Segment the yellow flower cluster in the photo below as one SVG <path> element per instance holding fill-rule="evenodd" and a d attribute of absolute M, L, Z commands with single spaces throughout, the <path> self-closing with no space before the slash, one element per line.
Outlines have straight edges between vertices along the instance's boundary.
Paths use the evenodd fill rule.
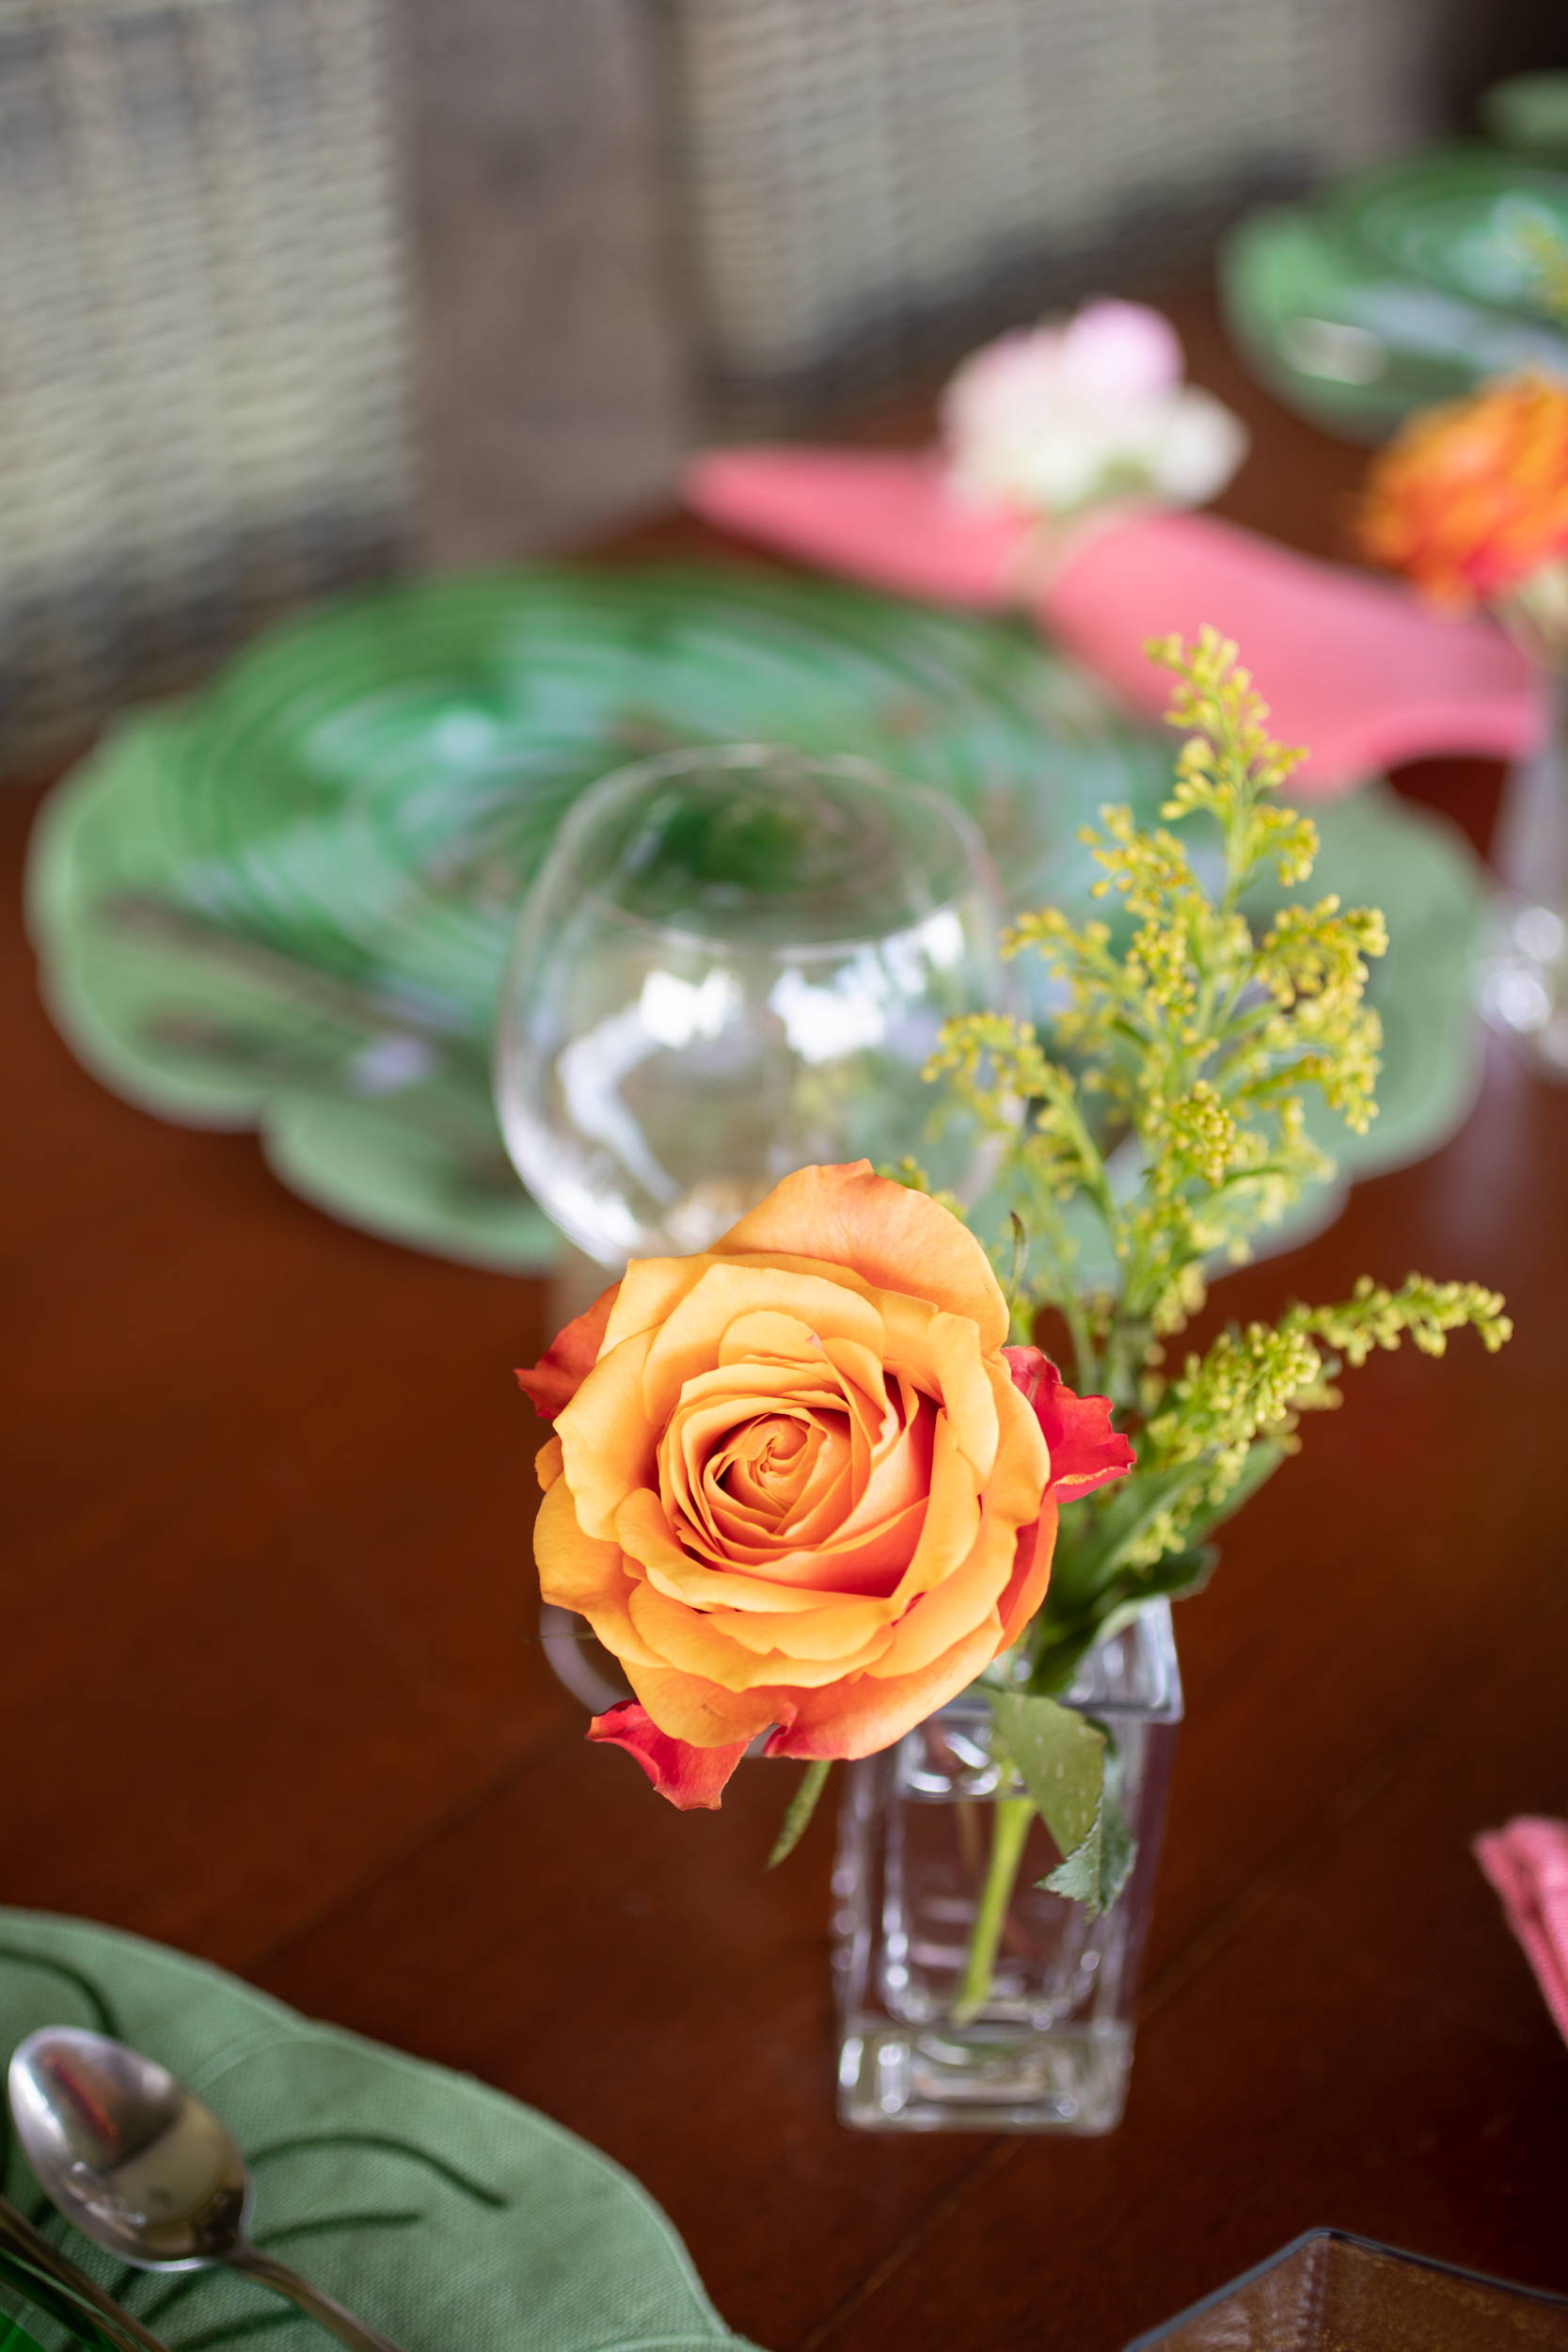
<path fill-rule="evenodd" d="M 1048 1036 L 1008 1015 L 990 1014 L 952 1023 L 929 1069 L 1000 1143 L 1015 1230 L 1025 1232 L 1034 1262 L 1027 1290 L 1015 1272 L 1014 1331 L 1026 1340 L 1042 1306 L 1067 1323 L 1078 1392 L 1108 1392 L 1135 1438 L 1138 1467 L 1118 1493 L 1094 1498 L 1062 1536 L 1053 1589 L 1032 1644 L 1036 1690 L 1058 1689 L 1099 1626 L 1151 1593 L 1194 1590 L 1207 1571 L 1206 1535 L 1291 1451 L 1299 1415 L 1335 1404 L 1334 1373 L 1404 1337 L 1435 1355 L 1451 1330 L 1469 1325 L 1493 1350 L 1509 1336 L 1500 1298 L 1479 1286 L 1410 1278 L 1397 1292 L 1366 1281 L 1336 1308 L 1291 1307 L 1277 1323 L 1227 1330 L 1170 1375 L 1163 1346 L 1204 1304 L 1208 1266 L 1247 1255 L 1250 1238 L 1333 1168 L 1307 1131 L 1312 1096 L 1358 1131 L 1373 1117 L 1382 1032 L 1365 995 L 1369 965 L 1388 945 L 1382 914 L 1326 897 L 1256 917 L 1257 901 L 1308 879 L 1318 845 L 1311 822 L 1270 799 L 1300 757 L 1270 738 L 1267 709 L 1227 640 L 1208 629 L 1192 648 L 1172 638 L 1148 648 L 1177 677 L 1170 716 L 1184 737 L 1162 825 L 1141 829 L 1127 807 L 1107 807 L 1089 841 L 1101 872 L 1097 892 L 1121 910 L 1122 928 L 1047 908 L 1016 925 L 1007 950 L 1042 957 L 1064 1002 Z M 1082 1295 L 1071 1206 L 1084 1202 L 1102 1226 L 1116 1279 L 1109 1294 Z M 1211 892 L 1174 825 L 1217 831 L 1224 878 Z"/>
<path fill-rule="evenodd" d="M 1386 946 L 1382 916 L 1325 900 L 1282 911 L 1257 938 L 1242 901 L 1262 882 L 1294 883 L 1310 873 L 1316 829 L 1267 799 L 1298 758 L 1268 737 L 1266 709 L 1227 640 L 1208 630 L 1190 653 L 1172 641 L 1149 649 L 1178 675 L 1171 719 L 1186 732 L 1165 816 L 1172 823 L 1207 818 L 1219 830 L 1226 881 L 1216 896 L 1205 889 L 1183 841 L 1165 825 L 1141 830 L 1128 807 L 1108 807 L 1088 839 L 1101 871 L 1097 893 L 1119 903 L 1135 927 L 1119 952 L 1106 921 L 1073 922 L 1056 908 L 1025 917 L 1009 936 L 1008 952 L 1037 951 L 1067 999 L 1048 1046 L 1030 1025 L 992 1014 L 952 1025 L 933 1064 L 991 1131 L 1009 1137 L 1025 1221 L 1043 1230 L 1059 1296 L 1072 1288 L 1058 1204 L 1082 1190 L 1103 1214 L 1119 1273 L 1111 1391 L 1131 1401 L 1143 1341 L 1178 1330 L 1203 1298 L 1202 1264 L 1216 1254 L 1245 1255 L 1250 1232 L 1277 1217 L 1327 1166 L 1305 1130 L 1304 1095 L 1314 1090 L 1354 1129 L 1371 1118 L 1381 1029 L 1364 996 L 1368 961 Z M 1119 1135 L 1139 1147 L 1143 1179 L 1132 1201 L 1118 1204 L 1105 1163 Z M 1093 1301 L 1073 1322 L 1082 1375 L 1106 1306 Z M 1023 1130 L 1018 1128 L 1019 1103 L 1032 1105 Z"/>

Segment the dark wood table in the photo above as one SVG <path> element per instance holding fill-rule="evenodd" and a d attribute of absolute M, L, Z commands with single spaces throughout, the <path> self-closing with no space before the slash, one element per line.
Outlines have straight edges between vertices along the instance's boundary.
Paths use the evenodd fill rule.
<path fill-rule="evenodd" d="M 52 1033 L 14 912 L 33 796 L 0 802 L 8 906 L 1 1019 L 10 1103 L 6 1249 L 13 1305 L 0 1896 L 128 1927 L 219 1962 L 303 2008 L 488 2080 L 551 2113 L 629 2166 L 672 2213 L 723 2313 L 765 2346 L 931 2352 L 1114 2348 L 1311 2224 L 1333 2223 L 1519 2280 L 1568 2289 L 1568 2059 L 1468 1850 L 1473 1834 L 1517 1812 L 1568 1810 L 1568 1099 L 1494 1049 L 1481 1109 L 1424 1167 L 1361 1185 L 1337 1226 L 1292 1259 L 1235 1278 L 1225 1301 L 1239 1315 L 1414 1266 L 1484 1279 L 1511 1295 L 1519 1332 L 1504 1357 L 1381 1358 L 1233 1531 L 1211 1594 L 1178 1613 L 1188 1696 L 1129 2117 L 1104 2142 L 851 2137 L 832 2120 L 825 1817 L 787 1869 L 762 1874 L 783 1784 L 743 1772 L 718 1816 L 680 1817 L 657 1803 L 629 1761 L 594 1749 L 538 1649 L 530 1545 L 536 1428 L 510 1378 L 546 1338 L 543 1288 L 403 1253 L 331 1224 L 270 1180 L 252 1139 L 178 1131 L 103 1093 Z M 1319 551 L 1339 546 L 1358 458 L 1275 409 L 1200 329 L 1198 372 L 1252 417 L 1258 439 L 1229 510 Z M 1404 780 L 1483 827 L 1497 777 L 1458 764 Z M 717 544 L 690 524 L 641 535 L 641 548 Z"/>

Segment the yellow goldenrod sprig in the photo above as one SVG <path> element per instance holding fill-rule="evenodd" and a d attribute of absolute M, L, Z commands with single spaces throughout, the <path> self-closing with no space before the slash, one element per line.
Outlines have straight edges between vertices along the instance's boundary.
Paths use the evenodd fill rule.
<path fill-rule="evenodd" d="M 1202 1297 L 1204 1262 L 1246 1255 L 1251 1233 L 1278 1217 L 1329 1165 L 1307 1133 L 1304 1098 L 1313 1092 L 1357 1131 L 1373 1116 L 1382 1027 L 1365 999 L 1368 964 L 1387 945 L 1381 915 L 1327 898 L 1279 911 L 1258 938 L 1243 901 L 1272 876 L 1288 884 L 1307 878 L 1317 848 L 1315 827 L 1268 800 L 1300 756 L 1271 739 L 1267 709 L 1226 639 L 1208 628 L 1190 649 L 1172 638 L 1149 649 L 1177 676 L 1170 718 L 1185 734 L 1163 825 L 1142 829 L 1128 807 L 1108 806 L 1086 838 L 1100 870 L 1094 892 L 1121 909 L 1122 938 L 1105 919 L 1074 922 L 1057 908 L 1024 916 L 1007 936 L 1007 953 L 1038 953 L 1064 999 L 1050 1043 L 996 1024 L 958 1024 L 932 1070 L 959 1078 L 970 1111 L 1014 1142 L 1014 1171 L 1024 1190 L 1062 1200 L 1082 1189 L 1101 1214 L 1117 1267 L 1121 1326 L 1107 1372 L 1114 1394 L 1130 1399 L 1144 1342 L 1178 1330 Z M 1211 892 L 1175 826 L 1199 819 L 1218 827 L 1224 877 Z M 1117 1144 L 1138 1152 L 1141 1180 L 1121 1206 L 1104 1168 Z"/>
<path fill-rule="evenodd" d="M 1488 1352 L 1497 1352 L 1512 1334 L 1501 1296 L 1477 1283 L 1437 1281 L 1414 1274 L 1395 1292 L 1362 1278 L 1349 1301 L 1323 1307 L 1293 1306 L 1272 1327 L 1259 1323 L 1222 1332 L 1202 1355 L 1189 1355 L 1181 1374 L 1166 1385 L 1144 1429 L 1140 1458 L 1147 1470 L 1200 1463 L 1205 1475 L 1190 1483 L 1155 1531 L 1165 1548 L 1180 1546 L 1196 1519 L 1212 1517 L 1239 1482 L 1254 1443 L 1262 1437 L 1292 1451 L 1296 1422 L 1303 1412 L 1330 1408 L 1339 1401 L 1331 1380 L 1340 1362 L 1359 1369 L 1375 1349 L 1395 1350 L 1405 1337 L 1427 1355 L 1442 1355 L 1451 1331 L 1473 1327 Z"/>
<path fill-rule="evenodd" d="M 1542 307 L 1562 320 L 1568 320 L 1568 244 L 1548 221 L 1528 214 L 1517 220 L 1515 230 L 1518 244 L 1535 275 L 1534 292 Z"/>
<path fill-rule="evenodd" d="M 1497 1353 L 1512 1335 L 1513 1327 L 1500 1295 L 1474 1282 L 1439 1282 L 1414 1273 L 1393 1293 L 1365 1276 L 1357 1282 L 1351 1300 L 1334 1308 L 1291 1308 L 1282 1319 L 1281 1328 L 1311 1334 L 1354 1366 L 1361 1366 L 1374 1349 L 1393 1349 L 1405 1335 L 1421 1352 L 1435 1357 L 1445 1354 L 1449 1333 L 1466 1327 L 1475 1329 L 1487 1352 Z"/>
<path fill-rule="evenodd" d="M 1366 997 L 1369 965 L 1388 945 L 1383 916 L 1327 897 L 1279 906 L 1277 897 L 1308 880 L 1318 850 L 1316 828 L 1272 799 L 1303 756 L 1272 739 L 1267 708 L 1227 639 L 1206 628 L 1193 646 L 1170 637 L 1148 649 L 1176 677 L 1169 717 L 1184 737 L 1158 825 L 1140 826 L 1129 807 L 1108 806 L 1086 834 L 1103 913 L 1077 922 L 1056 907 L 1023 916 L 1007 936 L 1006 953 L 1038 955 L 1051 980 L 1049 1027 L 993 1012 L 950 1023 L 927 1071 L 988 1140 L 1010 1213 L 1011 1236 L 992 1248 L 1017 1340 L 1031 1341 L 1043 1310 L 1066 1322 L 1078 1393 L 1108 1394 L 1136 1449 L 1132 1474 L 1062 1516 L 1047 1596 L 1019 1647 L 989 1669 L 1004 1752 L 1029 1723 L 1043 1753 L 1060 1754 L 1061 1724 L 1049 1712 L 1088 1649 L 1154 1599 L 1200 1590 L 1214 1564 L 1210 1536 L 1295 1449 L 1301 1416 L 1337 1405 L 1336 1374 L 1405 1340 L 1434 1356 L 1465 1327 L 1496 1351 L 1511 1334 L 1501 1297 L 1480 1285 L 1411 1276 L 1395 1291 L 1363 1279 L 1347 1300 L 1227 1328 L 1169 1370 L 1165 1344 L 1203 1307 L 1210 1264 L 1246 1256 L 1251 1237 L 1334 1168 L 1308 1131 L 1312 1097 L 1357 1131 L 1372 1118 L 1383 1035 Z M 1133 1844 L 1102 1778 L 1089 1828 L 1047 1883 L 1097 1903 L 1114 1899 Z M 1089 1217 L 1101 1227 L 1115 1287 L 1087 1294 L 1078 1277 Z M 1009 1887 L 1019 1853 L 997 1845 L 990 1886 Z"/>
<path fill-rule="evenodd" d="M 1061 1529 L 1058 1574 L 1036 1653 L 1041 1674 L 1057 1674 L 1096 1608 L 1196 1578 L 1207 1532 L 1293 1448 L 1300 1416 L 1336 1404 L 1335 1373 L 1404 1339 L 1433 1355 L 1464 1326 L 1494 1350 L 1509 1336 L 1501 1300 L 1481 1287 L 1413 1277 L 1394 1292 L 1365 1280 L 1348 1301 L 1229 1330 L 1169 1373 L 1162 1346 L 1203 1307 L 1210 1265 L 1246 1256 L 1252 1236 L 1334 1168 L 1309 1131 L 1311 1097 L 1358 1132 L 1374 1114 L 1382 1027 L 1366 997 L 1369 965 L 1388 945 L 1382 914 L 1328 897 L 1279 906 L 1277 894 L 1308 879 L 1318 846 L 1315 827 L 1272 799 L 1301 756 L 1271 739 L 1267 709 L 1227 640 L 1206 628 L 1193 646 L 1169 638 L 1148 649 L 1176 677 L 1169 717 L 1184 737 L 1159 824 L 1142 827 L 1128 807 L 1107 807 L 1087 838 L 1107 914 L 1077 922 L 1056 907 L 1022 917 L 1006 948 L 1042 959 L 1057 1003 L 1048 1031 L 998 1013 L 951 1023 L 928 1071 L 991 1139 L 1015 1232 L 994 1251 L 1002 1277 L 1010 1260 L 1015 1336 L 1027 1338 L 1039 1307 L 1054 1308 L 1069 1327 L 1075 1386 L 1109 1393 L 1138 1445 L 1138 1467 L 1126 1492 L 1093 1498 Z M 1101 1223 L 1116 1274 L 1111 1295 L 1085 1296 L 1078 1279 L 1086 1212 Z"/>
<path fill-rule="evenodd" d="M 1173 673 L 1176 682 L 1167 719 L 1187 734 L 1177 759 L 1175 786 L 1161 814 L 1169 819 L 1204 810 L 1215 818 L 1225 835 L 1230 874 L 1227 898 L 1231 903 L 1266 864 L 1273 864 L 1282 883 L 1291 887 L 1310 873 L 1319 847 L 1315 826 L 1295 812 L 1267 803 L 1262 796 L 1283 785 L 1307 755 L 1276 743 L 1268 733 L 1268 707 L 1253 687 L 1250 673 L 1237 665 L 1237 644 L 1208 626 L 1190 648 L 1176 635 L 1148 644 L 1149 658 Z"/>

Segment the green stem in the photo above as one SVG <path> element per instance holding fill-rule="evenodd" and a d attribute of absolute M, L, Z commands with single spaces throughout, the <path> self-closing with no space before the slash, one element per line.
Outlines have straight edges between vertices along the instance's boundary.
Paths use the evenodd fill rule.
<path fill-rule="evenodd" d="M 1113 1404 L 1130 1409 L 1137 1407 L 1139 1401 L 1139 1376 L 1150 1341 L 1148 1314 L 1130 1306 L 1130 1288 L 1124 1287 L 1115 1303 L 1104 1353 L 1102 1372 L 1105 1391 Z M 1124 1273 L 1127 1285 L 1142 1279 L 1142 1252 L 1135 1252 L 1132 1264 Z"/>
<path fill-rule="evenodd" d="M 1073 1375 L 1077 1394 L 1095 1393 L 1098 1378 L 1096 1356 L 1085 1304 L 1073 1279 L 1070 1260 L 1067 1254 L 1066 1229 L 1053 1208 L 1050 1221 L 1053 1228 L 1053 1240 L 1059 1234 L 1062 1247 L 1053 1249 L 1058 1271 L 1053 1301 L 1062 1316 L 1073 1352 Z"/>
<path fill-rule="evenodd" d="M 810 1822 L 832 1769 L 829 1759 L 814 1759 L 808 1762 L 788 1805 L 781 1827 L 765 1867 L 770 1871 L 785 1860 L 794 1850 Z"/>
<path fill-rule="evenodd" d="M 1029 1796 L 998 1798 L 994 1803 L 990 1857 L 971 1937 L 964 1974 L 951 2014 L 953 2023 L 961 2026 L 974 2021 L 989 1997 L 1003 1931 L 1036 1807 Z"/>
<path fill-rule="evenodd" d="M 1058 1073 L 1053 1073 L 1053 1083 L 1049 1097 L 1067 1131 L 1079 1158 L 1082 1186 L 1098 1209 L 1109 1233 L 1115 1238 L 1117 1216 L 1116 1204 L 1103 1157 L 1078 1106 L 1072 1088 Z"/>

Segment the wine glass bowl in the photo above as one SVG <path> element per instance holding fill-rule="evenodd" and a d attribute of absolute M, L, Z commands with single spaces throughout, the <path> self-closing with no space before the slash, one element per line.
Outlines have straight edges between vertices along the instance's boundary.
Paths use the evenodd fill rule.
<path fill-rule="evenodd" d="M 572 1240 L 603 1264 L 705 1248 L 792 1168 L 816 1161 L 920 1159 L 936 1184 L 971 1194 L 984 1175 L 979 1135 L 956 1117 L 935 1125 L 936 1098 L 920 1075 L 947 1017 L 1006 1002 L 997 884 L 971 820 L 938 794 L 891 779 L 859 758 L 816 757 L 760 745 L 672 753 L 615 772 L 590 789 L 567 818 L 522 909 L 499 1009 L 495 1073 L 498 1108 L 511 1156 L 531 1191 Z"/>

